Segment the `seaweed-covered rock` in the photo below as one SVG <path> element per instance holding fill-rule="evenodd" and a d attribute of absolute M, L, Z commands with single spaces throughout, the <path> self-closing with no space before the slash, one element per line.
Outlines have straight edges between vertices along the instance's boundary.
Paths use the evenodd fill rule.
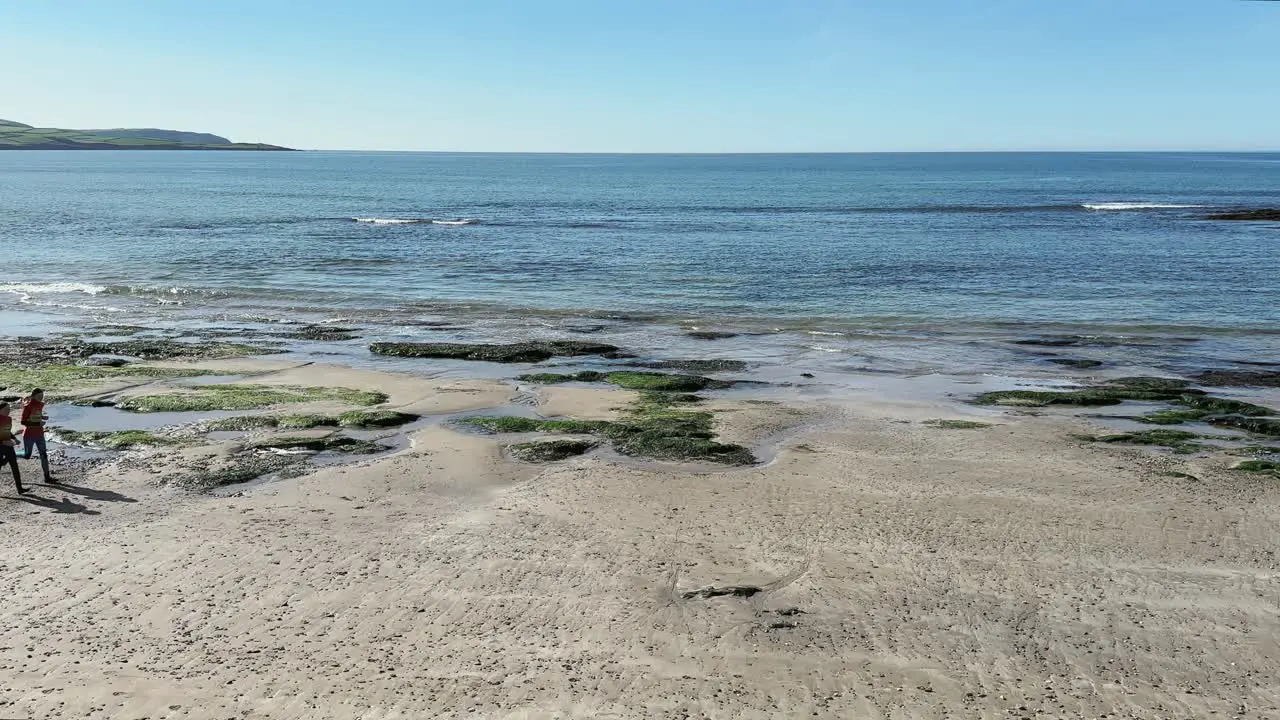
<path fill-rule="evenodd" d="M 387 410 L 378 410 L 374 411 L 351 411 L 340 414 L 336 419 L 339 426 L 360 429 L 372 429 L 396 427 L 417 421 L 422 417 L 416 414 Z"/>
<path fill-rule="evenodd" d="M 602 354 L 619 351 L 616 346 L 600 343 L 560 340 L 556 341 L 540 341 L 506 344 L 486 344 L 381 342 L 371 344 L 370 351 L 375 354 L 399 357 L 449 359 L 506 363 L 533 363 L 545 361 L 553 357 L 566 357 Z"/>
<path fill-rule="evenodd" d="M 555 440 L 543 440 L 514 444 L 506 448 L 513 458 L 528 462 L 553 462 L 584 454 L 596 446 L 596 442 L 568 439 L 557 439 Z"/>
<path fill-rule="evenodd" d="M 1212 220 L 1239 221 L 1273 221 L 1280 222 L 1280 209 L 1265 208 L 1261 209 L 1246 209 L 1215 213 L 1207 215 L 1206 218 Z"/>
<path fill-rule="evenodd" d="M 296 477 L 304 474 L 310 469 L 305 460 L 295 455 L 285 455 L 266 453 L 249 453 L 235 456 L 226 461 L 168 478 L 165 483 L 195 490 L 205 491 L 228 485 L 248 482 L 272 475 L 280 477 Z"/>
<path fill-rule="evenodd" d="M 940 419 L 936 420 L 929 420 L 924 422 L 925 425 L 942 429 L 980 429 L 990 427 L 990 423 L 968 420 L 946 419 Z"/>
<path fill-rule="evenodd" d="M 1194 433 L 1175 430 L 1158 429 L 1137 432 L 1092 436 L 1081 436 L 1080 439 L 1112 444 L 1151 446 L 1165 447 L 1181 454 L 1187 454 L 1199 452 L 1206 449 L 1203 445 L 1193 441 L 1201 437 Z"/>
<path fill-rule="evenodd" d="M 121 450 L 139 447 L 155 447 L 174 444 L 177 440 L 149 432 L 138 430 L 112 431 L 78 431 L 52 427 L 48 429 L 54 438 L 63 443 L 86 447 L 113 450 Z"/>
<path fill-rule="evenodd" d="M 131 361 L 125 358 L 114 357 L 95 356 L 83 359 L 77 364 L 83 367 L 104 367 L 117 368 L 130 364 Z"/>
<path fill-rule="evenodd" d="M 1176 404 L 1197 410 L 1207 414 L 1226 414 L 1241 415 L 1253 417 L 1262 417 L 1280 415 L 1277 411 L 1270 408 L 1246 402 L 1230 399 L 1199 395 L 1184 394 L 1175 401 Z"/>
<path fill-rule="evenodd" d="M 1231 469 L 1246 472 L 1270 474 L 1280 479 L 1280 461 L 1260 460 L 1248 460 L 1239 462 L 1232 466 Z"/>
<path fill-rule="evenodd" d="M 292 339 L 333 342 L 351 340 L 357 338 L 358 329 L 328 325 L 309 325 L 298 330 L 284 334 L 283 336 Z"/>
<path fill-rule="evenodd" d="M 700 376 L 669 373 L 630 371 L 609 372 L 605 377 L 606 382 L 628 389 L 670 392 L 696 392 L 702 390 L 729 387 L 732 383 L 724 381 L 719 381 Z"/>
<path fill-rule="evenodd" d="M 1274 418 L 1256 417 L 1241 415 L 1220 415 L 1209 418 L 1205 421 L 1214 426 L 1242 430 L 1257 435 L 1272 437 L 1280 437 L 1280 419 Z"/>
<path fill-rule="evenodd" d="M 529 418 L 510 416 L 474 416 L 457 420 L 458 424 L 493 433 L 516 433 L 535 432 L 539 430 L 543 421 Z"/>
<path fill-rule="evenodd" d="M 202 386 L 172 393 L 126 397 L 115 405 L 121 410 L 144 413 L 155 412 L 231 411 L 263 408 L 277 405 L 326 400 L 338 401 L 354 405 L 372 405 L 386 402 L 387 396 L 382 393 L 340 388 L 227 384 Z"/>
<path fill-rule="evenodd" d="M 713 331 L 696 330 L 685 332 L 686 336 L 697 339 L 706 340 L 717 340 L 734 338 L 738 336 L 738 333 L 719 331 Z"/>
<path fill-rule="evenodd" d="M 675 360 L 666 360 L 641 363 L 642 367 L 664 370 L 678 370 L 695 373 L 732 372 L 741 372 L 746 370 L 748 366 L 746 362 L 737 360 L 715 359 L 679 359 Z"/>
<path fill-rule="evenodd" d="M 584 371 L 571 374 L 547 373 L 538 373 L 519 375 L 518 380 L 539 384 L 558 384 L 570 382 L 599 382 L 605 379 L 606 374 L 594 371 Z"/>
<path fill-rule="evenodd" d="M 200 428 L 206 431 L 221 432 L 241 432 L 266 428 L 274 428 L 279 426 L 281 419 L 273 416 L 265 415 L 244 415 L 215 419 L 201 423 Z M 292 426 L 295 428 L 308 426 Z M 292 417 L 304 417 L 302 416 L 288 416 Z"/>
<path fill-rule="evenodd" d="M 1051 405 L 1100 406 L 1113 405 L 1126 401 L 1171 401 L 1190 396 L 1203 395 L 1203 391 L 1188 388 L 1189 382 L 1182 379 L 1142 377 L 1132 377 L 1113 380 L 1105 384 L 1077 389 L 1057 391 L 1023 390 L 995 391 L 981 394 L 974 399 L 976 404 L 1041 407 Z"/>
<path fill-rule="evenodd" d="M 667 460 L 706 461 L 736 465 L 752 464 L 756 461 L 749 449 L 741 446 L 715 442 L 712 413 L 677 411 L 642 404 L 618 421 L 547 420 L 507 417 L 474 417 L 462 419 L 458 423 L 496 433 L 543 432 L 561 434 L 587 434 L 600 436 L 611 440 L 615 449 L 621 454 Z"/>
<path fill-rule="evenodd" d="M 330 452 L 338 452 L 348 454 L 369 454 L 383 451 L 390 448 L 373 442 L 339 435 L 331 435 L 322 437 L 308 437 L 294 436 L 265 438 L 254 441 L 251 446 L 257 449 L 265 449 L 291 451 Z"/>
<path fill-rule="evenodd" d="M 1194 376 L 1195 380 L 1201 385 L 1217 387 L 1280 387 L 1280 371 L 1258 370 L 1241 370 L 1223 369 L 1202 372 Z"/>

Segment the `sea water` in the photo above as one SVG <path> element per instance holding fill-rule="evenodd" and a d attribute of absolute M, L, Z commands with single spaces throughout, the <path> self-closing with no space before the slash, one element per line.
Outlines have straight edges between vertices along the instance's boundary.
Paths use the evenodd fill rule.
<path fill-rule="evenodd" d="M 731 357 L 829 372 L 1071 372 L 1045 361 L 1054 355 L 1175 371 L 1241 362 L 1280 361 L 1280 223 L 1207 220 L 1218 209 L 1280 206 L 1280 155 L 1163 153 L 756 155 L 557 155 L 298 152 L 0 152 L 0 312 L 7 335 L 31 335 L 98 322 L 188 329 L 271 327 L 294 322 L 333 322 L 362 328 L 362 340 L 302 348 L 363 361 L 368 341 L 378 339 L 491 341 L 582 335 L 673 357 Z M 1018 340 L 1081 335 L 1072 346 L 1023 345 Z M 684 334 L 695 327 L 739 334 L 724 340 L 696 340 Z"/>

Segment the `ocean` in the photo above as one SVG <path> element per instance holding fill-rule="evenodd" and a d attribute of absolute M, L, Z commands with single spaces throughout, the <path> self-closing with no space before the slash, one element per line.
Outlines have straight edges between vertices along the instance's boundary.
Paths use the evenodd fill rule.
<path fill-rule="evenodd" d="M 295 345 L 295 352 L 365 362 L 372 339 L 493 341 L 582 335 L 670 357 L 732 357 L 831 373 L 990 373 L 1071 377 L 1082 372 L 1053 360 L 1096 360 L 1108 367 L 1171 372 L 1280 360 L 1280 223 L 1208 221 L 1214 209 L 1280 206 L 1280 154 L 1058 153 L 672 156 L 387 153 L 43 152 L 0 152 L 0 242 L 7 250 L 0 281 L 0 332 L 26 336 L 105 323 L 149 326 L 191 336 L 215 329 L 263 330 L 299 323 L 334 323 L 362 328 L 361 340 Z M 716 341 L 688 337 L 694 328 L 736 334 Z"/>

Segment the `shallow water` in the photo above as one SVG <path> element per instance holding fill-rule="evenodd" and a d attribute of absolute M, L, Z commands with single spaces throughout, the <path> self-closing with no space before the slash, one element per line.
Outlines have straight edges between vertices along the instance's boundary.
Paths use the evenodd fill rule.
<path fill-rule="evenodd" d="M 361 341 L 305 344 L 310 355 L 373 363 L 363 351 L 369 339 L 488 341 L 578 335 L 674 357 L 729 357 L 843 373 L 1008 373 L 1071 377 L 1080 373 L 1047 362 L 1053 355 L 1175 371 L 1280 356 L 1280 225 L 1204 220 L 1211 209 L 1280 204 L 1280 156 L 1265 154 L 965 154 L 737 156 L 561 156 L 382 153 L 288 153 L 282 154 L 29 152 L 0 154 L 1 243 L 24 248 L 21 264 L 9 264 L 0 277 L 0 325 L 11 334 L 46 334 L 59 316 L 72 328 L 89 318 L 207 332 L 213 328 L 288 331 L 287 323 L 333 321 L 364 328 Z M 1009 341 L 1047 333 L 1091 335 L 1104 342 L 1073 347 L 1016 346 Z M 707 327 L 749 333 L 718 342 L 687 338 L 682 330 Z M 14 310 L 43 311 L 26 320 Z"/>

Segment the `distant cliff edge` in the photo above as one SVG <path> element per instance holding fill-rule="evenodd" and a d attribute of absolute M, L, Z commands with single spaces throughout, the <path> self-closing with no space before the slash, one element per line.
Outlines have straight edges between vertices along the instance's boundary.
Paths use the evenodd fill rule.
<path fill-rule="evenodd" d="M 172 150 L 231 150 L 254 151 L 287 151 L 291 148 L 261 143 L 236 143 L 218 135 L 151 128 L 88 129 L 84 130 L 49 128 L 38 128 L 19 122 L 0 120 L 0 150 L 101 150 L 105 149 Z"/>

